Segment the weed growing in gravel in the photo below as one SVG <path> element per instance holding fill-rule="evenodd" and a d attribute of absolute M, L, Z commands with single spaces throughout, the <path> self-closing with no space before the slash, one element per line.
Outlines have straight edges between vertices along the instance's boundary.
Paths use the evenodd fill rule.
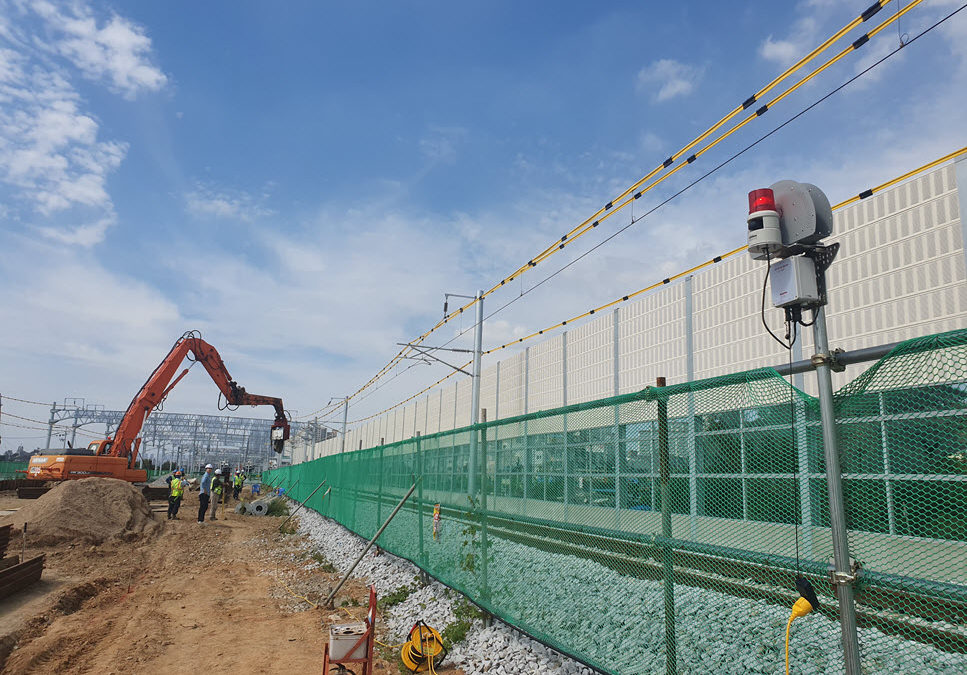
<path fill-rule="evenodd" d="M 322 572 L 329 573 L 335 573 L 337 570 L 334 565 L 327 560 L 320 552 L 316 551 L 311 554 L 311 558 L 319 565 Z"/>
<path fill-rule="evenodd" d="M 266 514 L 269 516 L 285 516 L 289 515 L 289 509 L 284 499 L 280 498 L 275 498 L 269 503 Z"/>
<path fill-rule="evenodd" d="M 295 523 L 290 521 L 290 522 L 285 524 L 280 530 L 281 534 L 290 535 L 294 534 L 298 531 Z"/>
<path fill-rule="evenodd" d="M 460 598 L 453 603 L 452 608 L 456 621 L 447 625 L 440 633 L 447 651 L 465 639 L 475 620 L 482 618 L 483 614 L 476 606 L 465 598 Z"/>
<path fill-rule="evenodd" d="M 384 596 L 378 600 L 378 607 L 384 611 L 396 605 L 401 603 L 405 600 L 416 590 L 416 586 L 403 586 Z"/>
<path fill-rule="evenodd" d="M 464 514 L 469 522 L 463 529 L 462 532 L 464 539 L 461 545 L 461 556 L 459 564 L 460 569 L 467 572 L 474 573 L 476 569 L 477 555 L 475 552 L 478 545 L 477 537 L 478 529 L 476 524 L 478 520 L 478 501 L 473 497 L 468 495 L 467 499 L 470 505 L 469 510 Z"/>

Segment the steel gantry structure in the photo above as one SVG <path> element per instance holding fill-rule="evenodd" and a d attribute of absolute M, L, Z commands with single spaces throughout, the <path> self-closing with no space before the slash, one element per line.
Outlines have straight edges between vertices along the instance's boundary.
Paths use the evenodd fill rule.
<path fill-rule="evenodd" d="M 267 468 L 270 459 L 278 458 L 283 465 L 287 459 L 273 453 L 270 435 L 272 420 L 223 415 L 172 413 L 155 411 L 146 419 L 141 434 L 142 442 L 139 454 L 140 461 L 150 460 L 159 467 L 166 463 L 193 471 L 207 463 L 253 466 L 258 469 Z M 79 430 L 84 437 L 80 441 L 83 445 L 89 437 L 110 438 L 126 412 L 122 410 L 106 410 L 102 405 L 86 404 L 83 399 L 65 399 L 64 403 L 53 403 L 50 412 L 46 448 L 50 450 L 53 437 L 63 437 L 63 447 L 77 447 Z M 91 425 L 103 425 L 104 435 L 82 429 Z M 292 422 L 293 435 L 302 431 L 303 423 Z"/>

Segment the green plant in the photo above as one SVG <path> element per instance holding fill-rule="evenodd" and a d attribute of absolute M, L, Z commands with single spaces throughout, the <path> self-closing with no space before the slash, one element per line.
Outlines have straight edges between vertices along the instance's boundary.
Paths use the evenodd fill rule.
<path fill-rule="evenodd" d="M 416 590 L 416 586 L 401 586 L 394 591 L 384 596 L 378 600 L 378 607 L 382 610 L 386 610 L 396 605 L 401 603 L 405 600 Z"/>
<path fill-rule="evenodd" d="M 445 646 L 448 650 L 465 639 L 474 621 L 483 617 L 483 613 L 472 603 L 462 596 L 455 601 L 452 608 L 456 621 L 449 624 L 440 632 Z"/>
<path fill-rule="evenodd" d="M 452 610 L 456 618 L 471 621 L 483 618 L 484 614 L 477 606 L 464 597 L 459 597 L 453 605 Z"/>
<path fill-rule="evenodd" d="M 472 622 L 464 620 L 460 620 L 447 625 L 441 632 L 441 638 L 446 649 L 449 650 L 455 645 L 463 641 L 472 626 Z"/>
<path fill-rule="evenodd" d="M 320 566 L 321 571 L 328 573 L 334 573 L 337 571 L 334 565 L 327 560 L 320 552 L 317 551 L 312 553 L 310 557 Z"/>
<path fill-rule="evenodd" d="M 477 561 L 477 552 L 476 554 L 478 528 L 477 524 L 478 518 L 478 501 L 473 497 L 468 495 L 467 498 L 470 505 L 469 510 L 464 514 L 468 522 L 461 532 L 464 537 L 461 547 L 459 563 L 460 569 L 467 572 L 474 573 L 476 569 Z"/>
<path fill-rule="evenodd" d="M 289 522 L 280 528 L 280 533 L 287 535 L 291 535 L 296 533 L 297 529 L 295 523 Z"/>
<path fill-rule="evenodd" d="M 274 498 L 269 504 L 265 515 L 274 516 L 289 516 L 289 510 L 288 506 L 283 498 Z"/>

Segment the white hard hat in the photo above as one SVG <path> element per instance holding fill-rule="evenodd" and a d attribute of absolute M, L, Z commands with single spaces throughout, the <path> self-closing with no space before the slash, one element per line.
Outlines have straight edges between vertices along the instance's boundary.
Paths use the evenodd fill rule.
<path fill-rule="evenodd" d="M 213 468 L 212 464 L 206 464 L 205 469 L 208 469 Z"/>
<path fill-rule="evenodd" d="M 215 472 L 216 475 L 221 475 L 221 469 L 216 469 Z"/>

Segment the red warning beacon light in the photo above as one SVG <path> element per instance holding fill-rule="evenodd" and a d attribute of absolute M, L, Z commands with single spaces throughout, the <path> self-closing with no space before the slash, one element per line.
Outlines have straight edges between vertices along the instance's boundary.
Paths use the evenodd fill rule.
<path fill-rule="evenodd" d="M 777 212 L 775 201 L 774 193 L 771 188 L 763 188 L 750 191 L 748 196 L 749 202 L 749 213 L 751 214 L 763 211 L 770 211 Z"/>

